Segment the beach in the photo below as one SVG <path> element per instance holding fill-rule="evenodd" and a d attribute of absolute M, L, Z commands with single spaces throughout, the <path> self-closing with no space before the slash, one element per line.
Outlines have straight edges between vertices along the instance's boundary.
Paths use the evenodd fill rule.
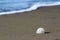
<path fill-rule="evenodd" d="M 41 7 L 36 10 L 28 12 L 19 13 L 7 15 L 4 15 L 0 16 L 0 40 L 60 40 L 60 6 L 52 6 L 50 7 Z M 45 28 L 45 29 L 47 32 L 51 32 L 47 34 L 37 34 L 35 33 L 37 28 L 38 28 L 41 27 Z"/>

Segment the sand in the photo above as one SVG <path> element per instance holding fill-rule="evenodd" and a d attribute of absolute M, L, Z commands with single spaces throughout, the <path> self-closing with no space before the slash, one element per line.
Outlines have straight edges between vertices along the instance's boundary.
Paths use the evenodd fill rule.
<path fill-rule="evenodd" d="M 55 6 L 51 7 L 42 7 L 34 11 L 22 13 L 18 14 L 20 13 L 16 14 L 6 15 L 0 16 L 0 40 L 60 40 L 60 6 Z M 37 28 L 38 28 L 41 27 L 45 28 L 46 32 L 51 32 L 47 34 L 37 34 L 35 33 Z"/>

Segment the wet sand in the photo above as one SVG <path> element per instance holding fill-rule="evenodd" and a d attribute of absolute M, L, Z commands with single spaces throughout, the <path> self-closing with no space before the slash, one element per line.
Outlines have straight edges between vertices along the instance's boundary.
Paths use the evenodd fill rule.
<path fill-rule="evenodd" d="M 6 15 L 0 16 L 0 40 L 60 40 L 60 6 L 56 6 L 54 7 L 43 7 L 36 10 L 35 11 L 27 12 L 19 14 Z M 46 31 L 51 33 L 48 34 L 39 34 L 39 35 L 35 33 L 36 29 L 38 28 L 41 27 L 45 28 Z"/>

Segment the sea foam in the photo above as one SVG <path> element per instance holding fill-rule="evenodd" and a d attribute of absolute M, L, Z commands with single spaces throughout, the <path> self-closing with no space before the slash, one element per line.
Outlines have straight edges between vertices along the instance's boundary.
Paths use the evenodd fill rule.
<path fill-rule="evenodd" d="M 60 2 L 56 1 L 58 2 L 46 2 L 48 3 L 44 2 L 39 3 L 41 2 L 36 2 L 32 4 L 34 5 L 30 5 L 32 6 L 19 10 L 15 10 L 9 11 L 3 12 L 5 11 L 1 12 L 0 11 L 0 15 L 12 14 L 13 14 L 21 12 L 19 13 L 24 12 L 35 10 L 40 7 L 47 6 L 53 6 L 60 5 Z M 11 6 L 12 6 L 12 5 L 11 4 Z"/>

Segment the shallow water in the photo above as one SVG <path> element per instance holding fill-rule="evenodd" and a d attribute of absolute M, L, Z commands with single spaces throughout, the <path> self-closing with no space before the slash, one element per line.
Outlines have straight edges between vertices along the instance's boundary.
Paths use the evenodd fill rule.
<path fill-rule="evenodd" d="M 0 15 L 6 14 L 10 14 L 18 12 L 23 12 L 28 11 L 35 10 L 39 7 L 44 6 L 51 6 L 56 5 L 60 5 L 60 0 L 0 0 Z"/>

